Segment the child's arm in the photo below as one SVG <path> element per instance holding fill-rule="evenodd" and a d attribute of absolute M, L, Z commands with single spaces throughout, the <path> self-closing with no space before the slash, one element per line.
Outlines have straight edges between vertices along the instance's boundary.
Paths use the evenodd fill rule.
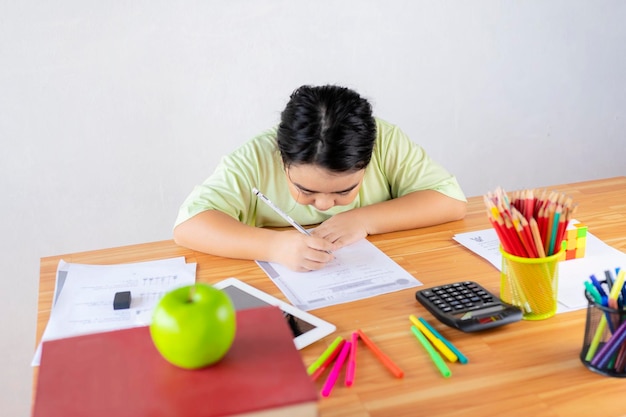
<path fill-rule="evenodd" d="M 359 208 L 335 215 L 323 223 L 314 230 L 314 235 L 324 238 L 332 242 L 339 248 L 350 244 L 369 235 L 425 227 L 462 219 L 466 213 L 466 202 L 452 198 L 433 190 L 425 190 L 413 192 L 404 196 L 379 203 Z"/>
<path fill-rule="evenodd" d="M 304 271 L 321 269 L 334 258 L 332 254 L 326 253 L 336 249 L 333 244 L 319 237 L 307 236 L 295 230 L 279 231 L 248 226 L 217 210 L 209 210 L 200 213 L 175 227 L 174 232 L 174 239 L 178 245 L 202 252 L 232 258 L 267 261 L 279 263 L 295 271 Z"/>

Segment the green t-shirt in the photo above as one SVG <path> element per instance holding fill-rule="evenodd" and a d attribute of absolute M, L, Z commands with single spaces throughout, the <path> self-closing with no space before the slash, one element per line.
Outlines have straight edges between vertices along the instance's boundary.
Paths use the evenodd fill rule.
<path fill-rule="evenodd" d="M 455 177 L 431 159 L 420 146 L 413 143 L 398 127 L 376 118 L 377 136 L 370 164 L 366 168 L 359 194 L 351 204 L 344 206 L 336 206 L 324 212 L 319 211 L 312 206 L 298 204 L 291 196 L 281 157 L 276 144 L 276 128 L 271 129 L 252 139 L 230 154 L 223 157 L 213 174 L 200 185 L 196 186 L 181 206 L 176 221 L 177 225 L 206 210 L 219 210 L 248 225 L 260 227 L 279 227 L 290 226 L 287 222 L 253 194 L 252 189 L 257 188 L 294 220 L 303 225 L 318 224 L 338 213 L 399 197 L 418 190 L 435 190 L 455 199 L 467 201 Z"/>

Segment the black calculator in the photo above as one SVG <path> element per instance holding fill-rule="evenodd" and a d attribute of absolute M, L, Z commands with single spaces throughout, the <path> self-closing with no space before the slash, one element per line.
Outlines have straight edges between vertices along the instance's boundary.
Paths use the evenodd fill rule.
<path fill-rule="evenodd" d="M 415 294 L 416 299 L 432 314 L 442 323 L 465 332 L 473 332 L 500 326 L 521 320 L 523 315 L 520 309 L 503 301 L 485 289 L 477 283 L 472 281 L 465 281 L 419 290 Z"/>

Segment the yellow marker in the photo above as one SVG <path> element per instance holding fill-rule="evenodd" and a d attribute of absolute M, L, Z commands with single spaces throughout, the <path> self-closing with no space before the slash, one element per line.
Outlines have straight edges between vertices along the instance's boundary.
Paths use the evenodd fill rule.
<path fill-rule="evenodd" d="M 457 355 L 453 352 L 437 337 L 422 323 L 413 315 L 409 315 L 409 319 L 428 339 L 450 362 L 456 362 L 458 359 Z"/>
<path fill-rule="evenodd" d="M 613 300 L 616 302 L 618 298 L 624 284 L 626 277 L 626 270 L 620 270 L 620 271 L 612 287 L 611 288 L 609 296 L 609 300 Z M 616 304 L 614 308 L 618 308 Z"/>

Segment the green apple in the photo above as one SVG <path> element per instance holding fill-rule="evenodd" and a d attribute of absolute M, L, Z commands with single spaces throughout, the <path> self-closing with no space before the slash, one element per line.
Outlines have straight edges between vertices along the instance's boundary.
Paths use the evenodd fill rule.
<path fill-rule="evenodd" d="M 181 287 L 167 292 L 156 305 L 150 326 L 150 332 L 153 343 L 162 356 L 168 361 L 177 366 L 188 369 L 196 369 L 216 363 L 227 353 L 233 343 L 236 331 L 236 315 L 233 303 L 226 293 L 208 284 L 196 283 L 197 284 Z"/>

